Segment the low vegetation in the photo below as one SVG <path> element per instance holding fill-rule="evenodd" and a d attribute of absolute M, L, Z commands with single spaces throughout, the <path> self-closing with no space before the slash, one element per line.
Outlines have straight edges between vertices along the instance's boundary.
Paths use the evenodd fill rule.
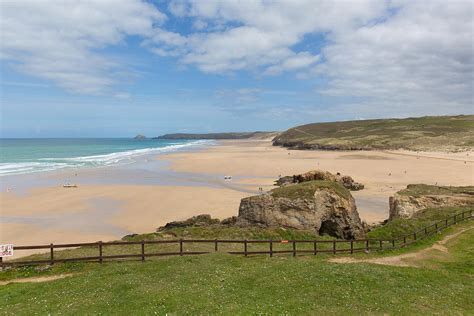
<path fill-rule="evenodd" d="M 439 186 L 423 184 L 409 184 L 407 188 L 397 192 L 398 194 L 408 196 L 436 195 L 457 195 L 461 194 L 470 195 L 474 195 L 474 186 Z"/>
<path fill-rule="evenodd" d="M 474 149 L 474 115 L 460 115 L 458 116 L 439 116 L 399 119 L 387 119 L 365 120 L 309 124 L 292 128 L 274 138 L 274 144 L 297 149 L 326 149 L 339 150 L 362 149 L 397 149 L 420 150 L 438 150 L 453 151 Z"/>

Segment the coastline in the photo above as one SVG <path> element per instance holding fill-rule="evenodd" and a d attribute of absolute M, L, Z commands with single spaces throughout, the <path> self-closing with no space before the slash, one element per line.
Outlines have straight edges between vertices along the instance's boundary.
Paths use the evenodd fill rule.
<path fill-rule="evenodd" d="M 361 218 L 370 223 L 382 221 L 388 217 L 388 197 L 412 182 L 445 185 L 468 185 L 473 183 L 474 161 L 471 154 L 465 164 L 456 154 L 444 153 L 429 156 L 418 153 L 408 153 L 376 151 L 364 152 L 298 151 L 273 146 L 269 140 L 224 140 L 212 145 L 149 157 L 137 164 L 121 167 L 110 167 L 76 171 L 61 171 L 36 177 L 42 179 L 24 192 L 2 192 L 0 196 L 1 216 L 1 243 L 36 244 L 117 240 L 127 234 L 152 232 L 158 227 L 170 221 L 186 219 L 195 215 L 205 213 L 221 219 L 237 214 L 241 198 L 258 193 L 258 186 L 266 191 L 273 188 L 273 182 L 281 175 L 289 175 L 319 169 L 350 175 L 357 181 L 365 184 L 366 189 L 352 193 L 356 200 Z M 61 185 L 65 179 L 71 177 L 76 178 L 80 187 L 73 189 L 64 189 Z M 233 176 L 231 181 L 223 180 L 226 175 Z"/>

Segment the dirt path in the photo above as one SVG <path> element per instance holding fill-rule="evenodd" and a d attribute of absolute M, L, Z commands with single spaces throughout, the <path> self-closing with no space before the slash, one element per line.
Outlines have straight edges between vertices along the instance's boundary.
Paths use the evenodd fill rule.
<path fill-rule="evenodd" d="M 62 275 L 57 275 L 49 276 L 39 277 L 21 278 L 4 281 L 0 281 L 0 286 L 6 285 L 12 283 L 35 283 L 52 281 L 54 280 L 61 279 L 72 276 L 74 274 L 60 274 Z"/>
<path fill-rule="evenodd" d="M 460 235 L 465 232 L 474 228 L 473 226 L 469 228 L 463 228 L 458 231 L 453 233 L 446 236 L 441 240 L 435 243 L 430 247 L 411 253 L 403 254 L 394 256 L 375 258 L 365 259 L 361 259 L 350 257 L 345 257 L 333 258 L 328 260 L 329 262 L 338 263 L 371 263 L 375 264 L 396 266 L 407 267 L 416 267 L 415 262 L 423 259 L 427 257 L 427 253 L 433 250 L 437 250 L 445 253 L 449 253 L 449 252 L 445 245 L 448 241 Z M 407 259 L 412 262 L 405 261 Z"/>

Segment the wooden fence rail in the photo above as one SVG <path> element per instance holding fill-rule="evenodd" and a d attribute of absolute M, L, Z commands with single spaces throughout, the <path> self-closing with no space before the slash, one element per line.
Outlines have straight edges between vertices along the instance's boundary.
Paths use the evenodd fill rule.
<path fill-rule="evenodd" d="M 120 241 L 80 243 L 21 246 L 16 246 L 13 250 L 26 250 L 49 249 L 49 258 L 41 260 L 17 261 L 4 261 L 0 259 L 1 267 L 17 265 L 49 264 L 82 261 L 93 261 L 102 263 L 106 260 L 135 258 L 142 261 L 149 257 L 166 256 L 199 255 L 208 253 L 212 251 L 185 251 L 185 244 L 196 243 L 213 245 L 214 252 L 219 252 L 219 244 L 242 244 L 242 251 L 225 251 L 229 254 L 249 256 L 265 254 L 272 257 L 276 254 L 291 254 L 295 256 L 299 254 L 310 254 L 327 253 L 335 255 L 340 253 L 349 254 L 374 250 L 378 251 L 401 248 L 437 233 L 453 225 L 473 218 L 472 210 L 459 213 L 409 234 L 398 238 L 388 239 L 372 239 L 368 238 L 348 240 L 230 240 L 208 239 L 186 239 L 164 240 Z M 97 256 L 93 256 L 69 258 L 56 258 L 54 249 L 69 248 L 76 248 L 78 247 L 97 247 Z M 128 245 L 140 245 L 140 253 L 132 254 L 124 254 L 104 255 L 104 248 L 114 246 L 125 246 Z M 179 246 L 179 251 L 165 252 L 146 252 L 146 246 L 155 244 L 175 244 Z M 268 250 L 249 250 L 249 244 L 268 244 Z M 291 244 L 291 249 L 279 250 L 274 249 L 275 244 Z M 311 249 L 301 249 L 298 245 L 312 245 Z"/>

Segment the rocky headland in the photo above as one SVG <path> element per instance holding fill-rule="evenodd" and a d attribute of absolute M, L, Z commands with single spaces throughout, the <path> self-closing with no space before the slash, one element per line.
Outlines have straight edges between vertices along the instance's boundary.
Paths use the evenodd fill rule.
<path fill-rule="evenodd" d="M 474 206 L 474 186 L 455 187 L 445 186 L 437 186 L 421 184 L 412 184 L 407 186 L 407 188 L 400 191 L 395 194 L 389 200 L 389 220 L 400 218 L 411 218 L 419 211 L 430 208 L 455 207 Z"/>
<path fill-rule="evenodd" d="M 199 215 L 184 221 L 171 222 L 157 229 L 160 231 L 180 227 L 227 226 L 273 228 L 287 228 L 314 231 L 320 235 L 329 235 L 337 238 L 348 239 L 360 238 L 365 236 L 366 226 L 359 217 L 354 199 L 349 190 L 336 181 L 328 180 L 310 180 L 283 186 L 262 194 L 242 199 L 239 207 L 238 216 L 231 217 L 223 220 L 213 219 L 208 215 Z"/>

